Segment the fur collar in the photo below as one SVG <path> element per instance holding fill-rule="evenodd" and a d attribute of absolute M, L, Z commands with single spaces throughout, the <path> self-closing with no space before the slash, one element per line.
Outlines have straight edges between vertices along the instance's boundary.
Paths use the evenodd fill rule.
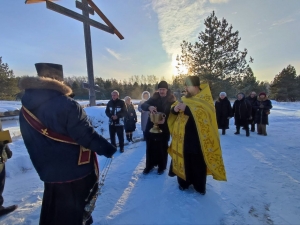
<path fill-rule="evenodd" d="M 167 91 L 167 97 L 166 95 L 167 99 L 168 102 L 172 102 L 176 101 L 176 99 L 174 95 L 172 94 L 170 90 Z M 159 92 L 155 92 L 152 97 L 155 99 L 161 98 L 160 97 Z"/>
<path fill-rule="evenodd" d="M 19 87 L 21 90 L 28 89 L 48 89 L 57 91 L 64 94 L 65 95 L 70 96 L 68 95 L 72 94 L 72 90 L 70 87 L 59 81 L 51 78 L 41 77 L 24 77 L 20 79 L 19 83 Z"/>
<path fill-rule="evenodd" d="M 268 99 L 267 95 L 266 98 L 262 99 L 258 96 L 257 99 L 259 101 L 264 101 L 268 100 Z"/>

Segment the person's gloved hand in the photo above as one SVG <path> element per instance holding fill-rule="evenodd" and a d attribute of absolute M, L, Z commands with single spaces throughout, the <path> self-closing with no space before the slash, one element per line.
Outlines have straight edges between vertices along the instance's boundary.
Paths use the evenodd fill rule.
<path fill-rule="evenodd" d="M 104 153 L 106 154 L 102 154 L 107 158 L 112 158 L 116 151 L 117 151 L 117 147 L 116 149 L 113 145 L 112 148 L 111 148 Z"/>

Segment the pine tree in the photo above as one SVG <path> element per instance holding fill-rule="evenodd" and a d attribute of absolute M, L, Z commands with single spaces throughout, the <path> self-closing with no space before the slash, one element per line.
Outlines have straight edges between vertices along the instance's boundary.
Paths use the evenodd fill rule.
<path fill-rule="evenodd" d="M 10 70 L 8 64 L 2 62 L 2 57 L 0 57 L 0 99 L 3 100 L 15 100 L 16 96 L 20 91 L 17 86 L 18 82 L 18 78 L 15 77 L 13 71 L 14 70 Z"/>
<path fill-rule="evenodd" d="M 288 65 L 286 69 L 285 67 L 278 75 L 276 75 L 270 86 L 271 97 L 279 101 L 294 101 L 299 98 L 299 90 L 297 86 L 297 79 L 296 71 L 294 67 L 290 65 Z"/>
<path fill-rule="evenodd" d="M 214 96 L 215 95 L 230 85 L 231 78 L 245 73 L 249 66 L 246 60 L 247 52 L 247 48 L 242 51 L 239 50 L 239 43 L 241 39 L 238 31 L 233 32 L 233 26 L 229 25 L 226 19 L 218 20 L 214 12 L 213 13 L 204 20 L 205 30 L 199 33 L 198 40 L 194 45 L 186 41 L 181 44 L 182 52 L 181 56 L 178 59 L 178 68 L 184 67 L 188 68 L 188 73 L 199 76 L 201 80 L 209 83 L 211 87 Z M 250 62 L 254 61 L 250 56 Z"/>

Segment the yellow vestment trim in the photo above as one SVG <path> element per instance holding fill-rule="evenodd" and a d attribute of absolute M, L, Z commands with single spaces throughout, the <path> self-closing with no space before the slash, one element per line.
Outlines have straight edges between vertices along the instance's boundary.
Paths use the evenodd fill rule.
<path fill-rule="evenodd" d="M 220 140 L 216 118 L 215 109 L 209 86 L 205 84 L 200 85 L 201 91 L 196 95 L 190 98 L 182 98 L 183 103 L 187 105 L 192 113 L 193 117 L 195 121 L 202 151 L 207 167 L 207 174 L 212 175 L 215 180 L 226 181 L 226 173 L 223 161 Z M 185 180 L 186 180 L 186 175 L 184 169 L 184 159 L 183 150 L 184 144 L 185 126 L 188 119 L 188 116 L 181 112 L 177 115 L 170 113 L 168 120 L 169 129 L 172 137 L 172 141 L 169 147 L 168 151 L 173 161 L 173 172 L 178 176 Z M 179 103 L 175 102 L 172 106 L 172 107 Z"/>

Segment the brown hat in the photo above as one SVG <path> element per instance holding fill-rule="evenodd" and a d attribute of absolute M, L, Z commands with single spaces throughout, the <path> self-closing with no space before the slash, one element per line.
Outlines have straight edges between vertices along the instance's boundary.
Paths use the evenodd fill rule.
<path fill-rule="evenodd" d="M 188 86 L 200 86 L 200 80 L 198 76 L 188 76 L 185 81 L 185 85 Z"/>
<path fill-rule="evenodd" d="M 50 63 L 36 63 L 35 65 L 38 75 L 39 76 L 43 77 L 47 77 L 55 79 L 61 81 L 63 81 L 63 69 L 62 65 Z"/>

